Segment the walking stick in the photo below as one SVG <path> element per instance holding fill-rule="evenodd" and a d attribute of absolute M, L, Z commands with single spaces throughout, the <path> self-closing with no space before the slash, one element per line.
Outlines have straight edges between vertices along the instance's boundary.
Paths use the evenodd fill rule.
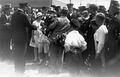
<path fill-rule="evenodd" d="M 65 50 L 63 50 L 62 57 L 62 66 L 64 62 L 64 58 Z"/>
<path fill-rule="evenodd" d="M 63 68 L 64 65 L 65 57 L 65 50 L 64 48 L 62 55 L 62 63 L 61 67 L 63 70 L 64 66 Z"/>

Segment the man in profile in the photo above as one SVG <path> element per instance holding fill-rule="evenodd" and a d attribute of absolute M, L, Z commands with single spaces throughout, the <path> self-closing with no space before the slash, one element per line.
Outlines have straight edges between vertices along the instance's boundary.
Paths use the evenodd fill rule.
<path fill-rule="evenodd" d="M 25 58 L 26 48 L 28 37 L 28 31 L 27 33 L 28 29 L 29 27 L 30 29 L 31 25 L 25 13 L 26 9 L 27 11 L 28 5 L 27 3 L 19 3 L 19 6 L 18 11 L 16 11 L 13 15 L 11 20 L 12 28 L 12 38 L 13 46 L 13 50 L 15 54 L 14 55 L 15 70 L 16 74 L 17 73 L 23 74 L 25 70 Z"/>

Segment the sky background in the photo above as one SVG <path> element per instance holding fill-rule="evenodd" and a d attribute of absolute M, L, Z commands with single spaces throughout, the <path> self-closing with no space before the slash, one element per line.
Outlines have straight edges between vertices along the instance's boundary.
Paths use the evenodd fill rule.
<path fill-rule="evenodd" d="M 106 8 L 107 10 L 109 8 L 110 2 L 112 0 L 71 0 L 72 3 L 73 3 L 75 8 L 79 7 L 81 3 L 81 5 L 87 5 L 89 3 L 93 3 L 99 5 L 104 5 Z M 70 0 L 58 0 L 64 2 L 65 3 L 69 3 L 70 1 Z M 120 0 L 119 0 L 119 1 L 120 1 Z"/>

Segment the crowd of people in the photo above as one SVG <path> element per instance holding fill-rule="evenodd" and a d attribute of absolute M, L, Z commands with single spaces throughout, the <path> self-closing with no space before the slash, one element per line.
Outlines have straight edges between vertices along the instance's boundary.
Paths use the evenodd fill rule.
<path fill-rule="evenodd" d="M 26 54 L 28 54 L 32 53 L 34 58 L 33 60 L 34 62 L 38 62 L 40 65 L 43 64 L 47 67 L 50 67 L 51 72 L 57 72 L 63 69 L 65 69 L 71 73 L 80 73 L 80 70 L 88 70 L 88 68 L 92 70 L 99 70 L 108 66 L 110 61 L 113 60 L 120 59 L 119 55 L 120 47 L 120 5 L 118 1 L 114 0 L 111 3 L 109 10 L 106 10 L 104 6 L 98 6 L 95 4 L 91 4 L 87 7 L 85 6 L 81 6 L 77 9 L 73 8 L 73 4 L 67 4 L 67 7 L 63 7 L 51 5 L 51 7 L 34 8 L 27 4 L 29 3 L 20 3 L 18 9 L 16 6 L 15 8 L 11 7 L 11 4 L 4 5 L 1 9 L 0 12 L 0 56 L 1 60 L 7 60 L 14 59 L 15 69 L 16 72 L 20 73 L 24 73 L 25 69 Z"/>

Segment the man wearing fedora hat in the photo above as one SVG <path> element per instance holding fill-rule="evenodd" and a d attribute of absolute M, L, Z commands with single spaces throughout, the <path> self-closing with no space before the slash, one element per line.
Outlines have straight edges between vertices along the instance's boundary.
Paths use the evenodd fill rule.
<path fill-rule="evenodd" d="M 9 49 L 10 45 L 10 34 L 11 36 L 10 31 L 10 27 L 11 23 L 10 25 L 11 15 L 10 16 L 11 9 L 11 5 L 10 4 L 4 5 L 2 8 L 3 13 L 2 14 L 0 18 L 0 48 L 3 53 L 1 55 L 3 56 L 3 60 L 4 59 L 11 55 L 9 55 L 10 53 L 9 54 L 10 51 L 10 47 Z"/>
<path fill-rule="evenodd" d="M 14 55 L 15 70 L 17 73 L 24 73 L 25 69 L 25 58 L 26 48 L 28 37 L 28 28 L 32 27 L 25 13 L 26 9 L 27 11 L 28 3 L 19 3 L 19 7 L 17 12 L 14 13 L 11 20 L 12 28 L 12 36 L 13 46 L 13 50 L 15 54 Z"/>

